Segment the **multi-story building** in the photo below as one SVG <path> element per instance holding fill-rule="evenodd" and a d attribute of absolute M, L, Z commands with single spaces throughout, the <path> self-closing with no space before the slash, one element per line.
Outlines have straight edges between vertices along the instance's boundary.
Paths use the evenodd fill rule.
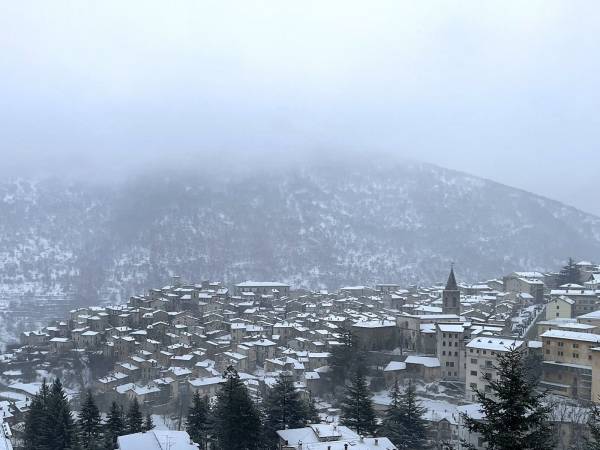
<path fill-rule="evenodd" d="M 552 300 L 559 297 L 566 297 L 573 301 L 572 310 L 572 317 L 576 317 L 594 311 L 598 308 L 598 296 L 595 290 L 587 289 L 580 285 L 564 285 L 557 289 L 552 289 L 550 295 Z"/>
<path fill-rule="evenodd" d="M 465 377 L 465 340 L 470 339 L 470 327 L 462 323 L 438 323 L 435 325 L 437 349 L 436 353 L 441 365 L 441 373 L 442 379 L 449 380 L 464 381 Z"/>
<path fill-rule="evenodd" d="M 590 401 L 592 396 L 592 365 L 593 355 L 592 348 L 600 346 L 600 335 L 589 333 L 559 330 L 549 330 L 541 335 L 543 356 L 543 370 L 541 383 L 553 393 L 581 400 Z"/>
<path fill-rule="evenodd" d="M 546 305 L 545 316 L 547 320 L 564 319 L 568 319 L 573 317 L 573 309 L 575 302 L 571 299 L 565 296 L 561 295 L 552 298 Z"/>
<path fill-rule="evenodd" d="M 477 401 L 475 390 L 482 392 L 491 392 L 490 387 L 490 381 L 497 380 L 497 362 L 498 356 L 514 348 L 521 349 L 524 345 L 524 341 L 508 338 L 482 336 L 472 339 L 466 346 L 466 396 L 468 400 Z"/>

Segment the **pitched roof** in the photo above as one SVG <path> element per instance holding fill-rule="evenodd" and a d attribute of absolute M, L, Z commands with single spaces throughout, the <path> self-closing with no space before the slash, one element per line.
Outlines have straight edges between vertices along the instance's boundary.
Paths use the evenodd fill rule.
<path fill-rule="evenodd" d="M 458 288 L 454 272 L 452 267 L 449 275 L 445 289 L 446 290 L 458 290 Z"/>

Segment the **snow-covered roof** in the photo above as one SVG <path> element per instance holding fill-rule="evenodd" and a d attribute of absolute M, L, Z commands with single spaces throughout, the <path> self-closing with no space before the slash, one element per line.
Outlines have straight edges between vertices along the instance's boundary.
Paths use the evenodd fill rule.
<path fill-rule="evenodd" d="M 462 324 L 438 324 L 437 326 L 439 327 L 440 331 L 444 332 L 461 333 L 465 330 Z"/>
<path fill-rule="evenodd" d="M 359 321 L 353 324 L 354 327 L 365 328 L 370 328 L 389 327 L 393 327 L 397 326 L 395 321 L 380 319 L 382 320 L 369 320 Z"/>
<path fill-rule="evenodd" d="M 481 349 L 499 351 L 506 351 L 513 347 L 519 348 L 523 345 L 524 341 L 507 338 L 483 337 L 479 337 L 471 340 L 466 346 L 468 348 Z"/>
<path fill-rule="evenodd" d="M 482 409 L 482 405 L 478 403 L 474 403 L 472 404 L 463 405 L 457 407 L 458 412 L 476 420 L 481 420 L 485 418 L 485 414 Z"/>
<path fill-rule="evenodd" d="M 385 367 L 384 372 L 390 372 L 394 371 L 405 370 L 406 368 L 406 363 L 404 362 L 396 361 L 392 361 Z"/>
<path fill-rule="evenodd" d="M 582 315 L 578 316 L 577 319 L 600 319 L 600 310 L 598 310 Z"/>
<path fill-rule="evenodd" d="M 561 339 L 582 341 L 589 342 L 600 343 L 600 335 L 590 333 L 578 332 L 563 330 L 548 330 L 539 337 L 544 338 L 554 338 Z"/>
<path fill-rule="evenodd" d="M 198 447 L 191 440 L 187 432 L 183 431 L 161 430 L 154 429 L 146 432 L 131 434 L 118 437 L 117 443 L 120 450 L 198 450 Z"/>
<path fill-rule="evenodd" d="M 375 438 L 369 437 L 355 440 L 346 440 L 322 442 L 303 445 L 301 449 L 312 450 L 345 450 L 349 449 L 356 450 L 377 450 L 384 449 L 395 450 L 397 449 L 388 438 L 382 437 Z"/>
<path fill-rule="evenodd" d="M 306 427 L 293 429 L 278 430 L 277 433 L 282 440 L 287 441 L 289 445 L 295 446 L 299 443 L 302 443 L 302 448 L 305 449 L 307 445 L 314 444 L 318 444 L 320 440 L 328 440 L 327 444 L 332 444 L 338 441 L 331 442 L 331 440 L 352 440 L 358 441 L 360 436 L 347 427 L 335 424 L 327 424 L 321 423 L 319 424 L 312 424 Z"/>
<path fill-rule="evenodd" d="M 408 364 L 413 364 L 422 365 L 426 367 L 440 367 L 440 363 L 438 357 L 417 356 L 411 355 L 406 358 L 405 363 Z"/>
<path fill-rule="evenodd" d="M 244 288 L 245 287 L 251 288 L 252 287 L 290 287 L 289 285 L 284 283 L 271 281 L 262 282 L 252 281 L 246 281 L 235 285 L 237 286 L 236 287 Z"/>

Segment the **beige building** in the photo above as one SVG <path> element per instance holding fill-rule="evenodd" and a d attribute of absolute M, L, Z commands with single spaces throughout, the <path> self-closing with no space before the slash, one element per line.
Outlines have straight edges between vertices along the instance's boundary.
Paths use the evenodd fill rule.
<path fill-rule="evenodd" d="M 591 351 L 592 357 L 592 384 L 591 401 L 596 403 L 600 403 L 600 347 L 592 347 Z"/>
<path fill-rule="evenodd" d="M 566 285 L 558 289 L 551 290 L 551 300 L 560 297 L 567 297 L 573 301 L 572 310 L 572 317 L 576 317 L 594 311 L 598 309 L 598 296 L 594 290 L 586 289 L 583 286 L 570 284 L 572 285 Z"/>
<path fill-rule="evenodd" d="M 594 325 L 592 326 L 600 327 L 600 310 L 595 311 L 591 312 L 581 315 L 580 314 L 577 318 L 577 322 L 583 324 Z"/>
<path fill-rule="evenodd" d="M 589 333 L 596 333 L 596 330 L 598 330 L 598 326 L 584 323 L 580 323 L 575 319 L 556 319 L 552 320 L 547 320 L 538 322 L 537 327 L 537 335 L 540 336 L 547 331 L 552 330 L 559 330 L 580 332 Z"/>
<path fill-rule="evenodd" d="M 541 384 L 555 394 L 586 401 L 591 400 L 592 382 L 592 349 L 600 344 L 600 335 L 595 334 L 560 330 L 550 330 L 541 335 L 543 354 L 543 370 Z"/>
<path fill-rule="evenodd" d="M 507 352 L 513 347 L 519 349 L 523 348 L 524 341 L 506 338 L 482 336 L 472 339 L 466 346 L 466 398 L 470 401 L 477 401 L 475 389 L 481 392 L 490 392 L 490 380 L 497 380 L 497 372 L 496 368 L 498 355 Z"/>
<path fill-rule="evenodd" d="M 546 309 L 545 313 L 546 320 L 563 319 L 567 319 L 573 317 L 573 307 L 575 302 L 571 299 L 565 296 L 561 296 L 556 297 L 552 298 L 546 305 Z"/>

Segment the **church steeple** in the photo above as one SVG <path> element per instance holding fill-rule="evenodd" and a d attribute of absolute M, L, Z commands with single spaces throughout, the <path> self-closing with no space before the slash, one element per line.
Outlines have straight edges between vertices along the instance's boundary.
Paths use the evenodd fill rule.
<path fill-rule="evenodd" d="M 460 315 L 460 292 L 457 285 L 456 279 L 452 264 L 449 276 L 447 281 L 446 286 L 442 293 L 442 298 L 443 314 L 451 314 Z"/>
<path fill-rule="evenodd" d="M 445 289 L 446 290 L 458 290 L 458 288 L 455 276 L 453 269 L 453 265 L 452 265 Z"/>

